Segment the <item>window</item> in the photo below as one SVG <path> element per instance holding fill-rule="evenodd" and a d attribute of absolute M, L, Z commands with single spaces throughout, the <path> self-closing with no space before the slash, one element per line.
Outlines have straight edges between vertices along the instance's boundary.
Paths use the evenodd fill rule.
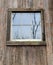
<path fill-rule="evenodd" d="M 8 13 L 9 18 L 7 19 L 9 19 L 8 23 L 8 27 L 10 27 L 7 32 L 9 33 L 7 33 L 8 39 L 8 40 L 13 41 L 43 41 L 44 38 L 42 37 L 46 37 L 44 35 L 44 25 L 42 24 L 44 24 L 42 19 L 43 19 L 42 15 L 42 11 L 40 10 L 36 10 L 38 11 L 10 11 L 10 17 Z M 10 20 L 10 24 L 9 22 Z M 10 35 L 9 36 L 9 34 L 10 34 Z"/>

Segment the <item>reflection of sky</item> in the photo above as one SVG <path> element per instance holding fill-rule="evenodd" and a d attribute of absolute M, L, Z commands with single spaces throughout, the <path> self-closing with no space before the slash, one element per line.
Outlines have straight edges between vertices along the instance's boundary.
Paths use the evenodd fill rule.
<path fill-rule="evenodd" d="M 31 28 L 33 27 L 31 26 L 13 26 L 12 32 L 14 32 L 13 36 L 14 36 L 15 39 L 16 37 L 16 33 L 18 36 L 18 38 L 26 38 L 24 39 L 28 38 L 26 39 L 30 38 L 28 39 L 32 38 L 32 33 L 31 35 L 32 31 Z"/>
<path fill-rule="evenodd" d="M 21 38 L 22 39 L 23 38 L 28 39 L 32 39 L 33 37 L 33 33 L 32 35 L 33 29 L 33 25 L 34 23 L 35 25 L 34 20 L 34 13 L 16 13 L 14 20 L 13 21 L 13 17 L 15 13 L 12 13 L 12 19 L 11 17 L 12 21 L 12 26 L 13 24 L 12 31 L 12 38 L 16 38 L 20 39 Z M 36 35 L 36 39 L 41 39 L 41 23 L 37 30 Z M 38 25 L 41 20 L 41 16 L 40 13 L 35 13 L 36 21 L 36 22 Z M 23 25 L 23 26 L 19 26 L 19 25 Z M 26 25 L 28 25 L 28 26 L 24 26 Z M 35 28 L 36 30 L 36 25 Z M 33 24 L 31 23 L 33 22 Z M 15 25 L 17 26 L 14 26 Z M 30 25 L 31 26 L 29 26 L 29 25 Z M 18 37 L 16 37 L 16 36 L 17 36 Z"/>

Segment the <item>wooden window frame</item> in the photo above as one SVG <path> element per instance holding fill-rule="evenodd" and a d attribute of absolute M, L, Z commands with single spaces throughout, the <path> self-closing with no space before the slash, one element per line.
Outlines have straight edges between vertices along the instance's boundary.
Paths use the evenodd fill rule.
<path fill-rule="evenodd" d="M 7 38 L 6 36 L 7 45 L 46 45 L 45 42 L 45 29 L 44 16 L 44 10 L 42 9 L 31 9 L 33 8 L 29 9 L 25 9 L 21 8 L 22 9 L 13 8 L 15 9 L 10 8 L 9 10 L 8 8 L 8 13 L 7 17 L 8 15 L 7 22 Z M 29 12 L 38 11 L 36 12 L 41 11 L 41 17 L 42 29 L 42 39 L 44 40 L 40 41 L 10 41 L 10 33 L 11 23 L 10 19 L 11 21 L 11 15 L 12 11 L 22 12 L 26 12 L 24 11 Z"/>

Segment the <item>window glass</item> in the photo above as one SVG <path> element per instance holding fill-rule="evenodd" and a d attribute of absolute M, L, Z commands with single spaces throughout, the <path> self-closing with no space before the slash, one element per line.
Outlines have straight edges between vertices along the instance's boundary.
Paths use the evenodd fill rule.
<path fill-rule="evenodd" d="M 15 12 L 17 13 L 11 13 L 11 40 L 25 39 L 33 39 L 42 40 L 42 36 L 41 25 L 41 12 L 27 13 L 21 13 Z"/>

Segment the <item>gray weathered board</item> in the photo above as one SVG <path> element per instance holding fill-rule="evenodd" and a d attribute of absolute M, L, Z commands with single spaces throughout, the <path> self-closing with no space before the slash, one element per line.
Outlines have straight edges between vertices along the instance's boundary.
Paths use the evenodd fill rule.
<path fill-rule="evenodd" d="M 53 65 L 52 62 L 51 58 L 53 57 L 52 53 L 53 55 L 52 51 L 53 53 L 52 48 L 52 41 L 53 43 L 52 38 L 53 35 L 52 36 L 51 31 L 53 34 L 52 30 L 53 27 L 49 27 L 53 24 L 50 25 L 50 20 L 51 22 L 53 18 L 50 16 L 53 16 L 52 13 L 53 15 L 53 7 L 51 7 L 52 5 L 50 4 L 52 3 L 53 1 L 52 0 L 49 1 L 49 0 L 0 0 L 0 65 Z M 46 44 L 47 45 L 41 45 L 43 46 L 39 45 L 41 46 L 37 45 L 33 46 L 34 45 L 30 46 L 22 46 L 24 45 L 20 46 L 16 46 L 18 45 L 12 46 L 14 45 L 7 46 L 6 43 L 7 27 L 7 20 L 8 22 L 7 18 L 9 18 L 7 16 L 8 12 L 7 12 L 9 8 L 26 8 L 24 9 L 28 8 L 41 9 L 42 9 L 44 10 L 44 14 L 45 28 L 46 42 L 45 40 Z M 50 2 L 51 1 L 52 1 L 52 2 Z"/>

